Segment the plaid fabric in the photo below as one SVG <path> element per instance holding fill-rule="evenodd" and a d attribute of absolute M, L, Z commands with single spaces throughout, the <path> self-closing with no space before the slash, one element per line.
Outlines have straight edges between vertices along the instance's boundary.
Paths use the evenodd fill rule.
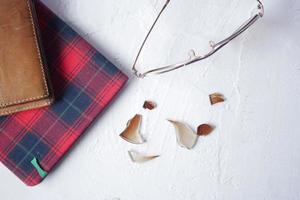
<path fill-rule="evenodd" d="M 36 4 L 40 27 L 51 78 L 54 86 L 56 101 L 53 105 L 47 108 L 33 110 L 19 113 L 6 117 L 0 117 L 0 161 L 24 182 L 28 185 L 32 186 L 37 184 L 43 180 L 31 163 L 34 158 L 38 160 L 41 168 L 48 172 L 53 168 L 56 163 L 60 160 L 78 138 L 97 116 L 120 90 L 128 78 L 74 31 L 42 4 L 38 1 Z"/>

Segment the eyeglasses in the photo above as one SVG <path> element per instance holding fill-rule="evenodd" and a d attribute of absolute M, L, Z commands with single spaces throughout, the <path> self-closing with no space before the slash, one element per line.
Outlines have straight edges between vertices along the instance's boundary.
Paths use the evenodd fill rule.
<path fill-rule="evenodd" d="M 132 70 L 135 76 L 139 78 L 143 78 L 149 75 L 159 74 L 163 74 L 177 69 L 182 68 L 194 63 L 208 58 L 214 54 L 229 43 L 229 42 L 233 40 L 248 29 L 250 27 L 259 19 L 263 17 L 264 13 L 264 9 L 263 5 L 260 0 L 256 0 L 258 1 L 258 5 L 255 13 L 245 22 L 232 34 L 228 37 L 216 43 L 212 41 L 209 42 L 211 49 L 209 52 L 202 56 L 196 56 L 194 51 L 191 51 L 190 55 L 190 59 L 187 60 L 179 63 L 168 65 L 162 67 L 150 69 L 150 70 L 142 73 L 138 71 L 137 67 L 137 63 L 141 53 L 148 39 L 159 19 L 162 14 L 167 7 L 171 0 L 167 0 L 166 2 L 160 11 L 157 17 L 152 25 L 143 42 L 139 50 L 133 65 Z"/>

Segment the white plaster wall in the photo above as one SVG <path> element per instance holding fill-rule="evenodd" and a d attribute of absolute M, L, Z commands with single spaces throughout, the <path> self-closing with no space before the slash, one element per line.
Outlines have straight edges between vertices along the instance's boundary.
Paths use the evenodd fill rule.
<path fill-rule="evenodd" d="M 103 200 L 151 200 L 155 199 L 170 200 L 241 200 L 293 200 L 300 199 L 300 138 L 299 124 L 300 106 L 300 0 L 265 0 L 266 15 L 258 24 L 209 60 L 195 64 L 186 69 L 181 70 L 162 76 L 139 80 L 132 78 L 123 92 L 73 149 L 55 171 L 49 175 L 43 183 L 33 188 L 26 187 L 10 172 L 0 164 L 0 200 L 75 200 L 80 199 Z M 164 0 L 43 0 L 46 4 L 73 27 L 114 63 L 129 74 L 136 52 L 156 14 L 163 4 Z M 193 49 L 197 52 L 205 52 L 208 40 L 218 40 L 230 32 L 249 16 L 256 4 L 255 0 L 172 0 L 169 7 L 159 22 L 142 56 L 141 65 L 168 63 L 186 58 L 189 49 Z M 173 127 L 165 121 L 166 117 L 185 121 L 195 128 L 199 123 L 210 122 L 216 125 L 216 131 L 208 137 L 200 139 L 195 149 L 188 151 L 179 147 L 176 143 Z M 123 141 L 118 136 L 128 119 L 138 112 L 144 115 L 142 131 L 148 142 L 141 146 L 135 146 Z M 128 149 L 133 149 L 147 153 L 159 153 L 161 157 L 151 162 L 139 165 L 131 162 L 127 154 Z M 207 96 L 212 92 L 222 92 L 227 98 L 226 103 L 211 107 Z M 153 99 L 160 105 L 156 111 L 146 112 L 140 107 L 145 99 Z"/>

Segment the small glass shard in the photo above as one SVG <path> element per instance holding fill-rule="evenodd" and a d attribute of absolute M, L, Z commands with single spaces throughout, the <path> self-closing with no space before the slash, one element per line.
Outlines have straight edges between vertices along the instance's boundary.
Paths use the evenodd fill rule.
<path fill-rule="evenodd" d="M 143 107 L 145 109 L 153 110 L 154 109 L 158 106 L 157 105 L 155 102 L 151 101 L 145 101 Z"/>
<path fill-rule="evenodd" d="M 203 125 L 199 125 L 197 129 L 197 135 L 202 136 L 206 136 L 210 134 L 214 129 L 214 127 L 208 124 L 201 124 Z"/>
<path fill-rule="evenodd" d="M 210 95 L 209 96 L 211 105 L 212 105 L 226 101 L 225 100 L 225 99 L 223 95 L 219 93 L 214 93 Z"/>
<path fill-rule="evenodd" d="M 128 151 L 130 157 L 133 162 L 139 163 L 143 163 L 154 159 L 158 157 L 160 156 L 158 155 L 154 155 L 148 156 L 150 155 L 144 155 L 138 152 L 134 151 Z"/>
<path fill-rule="evenodd" d="M 175 129 L 177 140 L 178 144 L 183 147 L 188 149 L 192 149 L 195 145 L 197 141 L 198 137 L 198 136 L 190 127 L 183 123 L 177 121 L 167 120 L 171 123 L 172 123 Z"/>
<path fill-rule="evenodd" d="M 128 121 L 126 129 L 120 134 L 120 137 L 129 142 L 133 144 L 140 144 L 144 143 L 144 141 L 142 137 L 139 132 L 142 119 L 142 116 L 138 114 L 132 118 L 132 119 Z"/>

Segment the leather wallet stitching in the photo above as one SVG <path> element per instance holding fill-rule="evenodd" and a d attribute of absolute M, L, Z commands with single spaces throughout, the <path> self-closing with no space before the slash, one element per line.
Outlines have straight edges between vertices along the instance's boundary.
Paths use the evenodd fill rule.
<path fill-rule="evenodd" d="M 33 32 L 35 43 L 36 48 L 40 65 L 41 68 L 42 76 L 44 84 L 44 88 L 46 92 L 46 94 L 35 97 L 28 98 L 20 100 L 19 100 L 12 102 L 4 103 L 0 103 L 0 107 L 4 107 L 16 104 L 22 103 L 39 99 L 49 96 L 49 91 L 45 75 L 45 72 L 43 62 L 41 56 L 41 54 L 39 44 L 37 40 L 37 33 L 36 33 L 34 21 L 30 5 L 29 0 L 27 0 L 27 5 L 29 13 L 30 20 L 32 25 Z"/>
<path fill-rule="evenodd" d="M 50 99 L 49 101 L 47 101 L 44 103 L 35 103 L 31 105 L 26 106 L 19 108 L 14 109 L 0 112 L 0 116 L 3 115 L 7 115 L 20 111 L 27 110 L 32 108 L 36 108 L 38 106 L 46 106 L 51 104 L 51 103 Z"/>

